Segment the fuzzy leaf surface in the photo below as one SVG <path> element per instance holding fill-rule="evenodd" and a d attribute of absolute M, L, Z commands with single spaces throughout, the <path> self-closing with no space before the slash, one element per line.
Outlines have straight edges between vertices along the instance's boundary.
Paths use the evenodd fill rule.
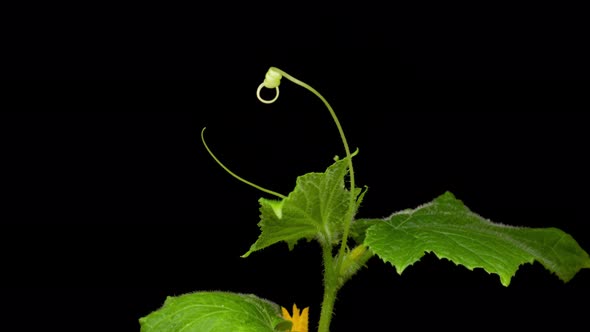
<path fill-rule="evenodd" d="M 310 240 L 314 238 L 327 243 L 333 243 L 337 241 L 344 227 L 344 220 L 348 211 L 351 193 L 345 187 L 344 179 L 348 171 L 348 158 L 334 162 L 324 173 L 309 173 L 297 178 L 295 189 L 283 200 L 260 199 L 260 219 L 259 226 L 261 230 L 261 234 L 257 240 L 243 257 L 246 257 L 253 252 L 264 248 L 281 241 L 286 241 L 291 250 L 300 239 Z"/>
<path fill-rule="evenodd" d="M 437 257 L 448 259 L 469 269 L 482 268 L 487 272 L 499 275 L 502 285 L 508 286 L 512 277 L 520 265 L 537 261 L 565 282 L 569 281 L 581 268 L 590 268 L 590 259 L 588 255 L 570 235 L 556 228 L 535 228 L 515 227 L 491 222 L 472 212 L 459 200 L 447 192 L 429 203 L 412 210 L 405 210 L 394 214 L 385 220 L 371 219 L 360 220 L 355 224 L 357 233 L 362 233 L 366 229 L 364 241 L 381 259 L 392 264 L 400 274 L 410 265 L 419 260 L 427 252 L 433 252 Z"/>
<path fill-rule="evenodd" d="M 162 308 L 140 319 L 141 332 L 225 332 L 229 331 L 242 332 L 265 332 L 288 331 L 292 323 L 282 318 L 279 306 L 269 301 L 261 299 L 253 295 L 249 295 L 224 292 L 197 292 L 174 297 L 168 297 Z"/>

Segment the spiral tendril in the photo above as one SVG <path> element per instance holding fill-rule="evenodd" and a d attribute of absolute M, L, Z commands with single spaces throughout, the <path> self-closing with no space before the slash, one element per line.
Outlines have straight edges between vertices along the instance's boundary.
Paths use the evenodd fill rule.
<path fill-rule="evenodd" d="M 278 99 L 279 95 L 279 87 L 282 76 L 281 72 L 273 67 L 270 67 L 266 74 L 263 82 L 259 86 L 256 94 L 258 99 L 265 104 L 269 104 L 274 102 Z M 265 87 L 270 89 L 275 88 L 276 90 L 276 94 L 274 98 L 270 100 L 266 100 L 261 97 L 260 94 L 262 87 Z"/>

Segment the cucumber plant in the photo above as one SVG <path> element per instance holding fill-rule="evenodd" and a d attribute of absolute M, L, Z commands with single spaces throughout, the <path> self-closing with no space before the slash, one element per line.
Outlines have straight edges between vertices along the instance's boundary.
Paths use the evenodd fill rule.
<path fill-rule="evenodd" d="M 257 251 L 280 242 L 286 242 L 291 250 L 302 239 L 318 241 L 322 250 L 324 291 L 318 327 L 318 332 L 328 332 L 338 291 L 373 255 L 393 265 L 399 274 L 429 252 L 470 269 L 481 268 L 489 273 L 497 274 L 502 285 L 507 287 L 520 265 L 537 261 L 567 283 L 581 268 L 590 268 L 590 257 L 570 235 L 556 228 L 535 228 L 515 227 L 492 222 L 471 211 L 451 193 L 447 192 L 418 208 L 399 211 L 384 219 L 354 219 L 367 190 L 356 185 L 353 161 L 358 151 L 351 152 L 338 117 L 326 99 L 310 86 L 275 67 L 271 67 L 255 93 L 261 102 L 272 103 L 279 97 L 279 85 L 283 77 L 315 94 L 325 104 L 337 128 L 344 147 L 345 157 L 339 158 L 323 172 L 313 172 L 298 177 L 293 191 L 286 196 L 243 179 L 231 171 L 215 156 L 204 140 L 205 127 L 200 134 L 204 147 L 215 161 L 232 176 L 274 198 L 260 198 L 260 236 L 242 257 L 247 257 Z M 308 308 L 301 310 L 294 305 L 292 313 L 269 301 L 250 294 L 202 291 L 168 298 L 163 307 L 140 319 L 141 332 L 239 331 L 250 332 L 294 331 L 308 332 Z M 266 101 L 260 95 L 262 88 L 275 89 L 275 98 Z"/>

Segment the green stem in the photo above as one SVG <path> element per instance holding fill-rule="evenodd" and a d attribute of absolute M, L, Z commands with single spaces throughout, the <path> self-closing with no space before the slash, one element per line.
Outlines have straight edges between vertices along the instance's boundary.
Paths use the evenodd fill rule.
<path fill-rule="evenodd" d="M 337 271 L 338 271 L 334 265 L 334 260 L 332 256 L 332 246 L 328 243 L 322 243 L 322 252 L 324 268 L 324 293 L 320 316 L 318 332 L 329 332 L 330 323 L 333 315 L 334 304 L 336 299 L 336 295 L 338 290 L 337 279 L 338 278 Z"/>

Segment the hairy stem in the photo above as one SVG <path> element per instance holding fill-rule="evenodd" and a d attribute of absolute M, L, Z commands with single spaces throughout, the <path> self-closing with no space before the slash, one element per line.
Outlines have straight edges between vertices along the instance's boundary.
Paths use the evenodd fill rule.
<path fill-rule="evenodd" d="M 334 263 L 334 259 L 332 256 L 332 246 L 328 243 L 322 243 L 322 253 L 324 268 L 324 293 L 320 316 L 318 332 L 329 332 L 330 323 L 333 313 L 334 305 L 338 288 L 337 282 L 338 280 L 337 270 Z"/>

